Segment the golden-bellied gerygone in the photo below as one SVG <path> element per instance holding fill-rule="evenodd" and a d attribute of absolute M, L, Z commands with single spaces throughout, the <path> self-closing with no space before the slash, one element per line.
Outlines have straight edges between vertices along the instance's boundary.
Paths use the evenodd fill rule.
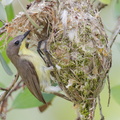
<path fill-rule="evenodd" d="M 47 67 L 44 61 L 38 54 L 27 48 L 27 44 L 28 44 L 25 39 L 28 34 L 29 34 L 30 30 L 26 32 L 24 33 L 26 34 L 20 35 L 16 37 L 11 41 L 9 43 L 7 47 L 7 54 L 9 58 L 14 65 L 17 69 L 19 74 L 25 83 L 28 88 L 35 97 L 39 100 L 44 103 L 46 103 L 42 95 L 41 90 L 45 91 L 50 93 L 54 91 L 58 91 L 61 89 L 53 86 L 51 86 L 50 79 L 50 72 L 52 68 L 48 67 L 50 68 Z"/>

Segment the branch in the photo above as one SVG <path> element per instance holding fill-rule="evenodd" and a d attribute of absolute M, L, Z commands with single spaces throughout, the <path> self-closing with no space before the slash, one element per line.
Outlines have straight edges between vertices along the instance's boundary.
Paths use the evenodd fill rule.
<path fill-rule="evenodd" d="M 14 91 L 15 91 L 21 88 L 23 86 L 21 84 L 22 80 L 18 82 L 17 81 L 19 77 L 18 73 L 15 77 L 15 78 L 13 82 L 8 89 L 7 89 L 1 88 L 1 91 L 3 89 L 5 92 L 1 95 L 2 97 L 0 99 L 0 116 L 1 120 L 6 120 L 6 118 L 7 112 L 11 110 L 10 108 L 9 110 L 7 109 L 8 105 L 8 99 Z"/>
<path fill-rule="evenodd" d="M 112 35 L 110 40 L 108 44 L 109 45 L 107 46 L 111 48 L 117 37 L 120 32 L 120 18 L 119 16 L 118 21 Z"/>
<path fill-rule="evenodd" d="M 7 26 L 5 24 L 4 26 L 0 28 L 0 35 L 1 35 L 7 31 L 5 27 Z"/>
<path fill-rule="evenodd" d="M 5 88 L 1 88 L 0 86 L 0 90 L 5 91 L 9 91 Z"/>
<path fill-rule="evenodd" d="M 0 20 L 3 24 L 3 25 L 0 29 L 0 35 L 1 35 L 7 31 L 6 28 L 8 25 L 8 23 L 4 23 L 4 22 Z"/>
<path fill-rule="evenodd" d="M 18 73 L 16 76 L 15 74 L 15 80 L 14 78 L 13 82 L 7 90 L 8 91 L 6 91 L 1 95 L 0 99 L 0 103 L 5 99 L 8 94 L 12 89 L 17 81 L 19 77 Z"/>
<path fill-rule="evenodd" d="M 109 75 L 107 75 L 108 88 L 108 95 L 109 93 L 108 100 L 108 106 L 107 104 L 108 108 L 110 104 L 111 94 L 110 81 Z"/>
<path fill-rule="evenodd" d="M 63 94 L 56 92 L 52 92 L 52 94 L 53 94 L 66 100 L 71 101 L 68 97 Z"/>
<path fill-rule="evenodd" d="M 99 111 L 100 111 L 101 119 L 99 120 L 105 120 L 104 117 L 103 113 L 102 112 L 102 106 L 100 100 L 101 102 L 100 98 L 100 94 L 98 97 L 98 99 Z"/>

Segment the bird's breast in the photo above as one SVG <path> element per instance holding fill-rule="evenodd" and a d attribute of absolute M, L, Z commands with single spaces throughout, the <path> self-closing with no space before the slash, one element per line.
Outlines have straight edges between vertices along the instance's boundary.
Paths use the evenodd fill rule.
<path fill-rule="evenodd" d="M 27 51 L 27 53 L 25 54 L 20 55 L 21 59 L 23 59 L 27 60 L 32 63 L 35 69 L 39 79 L 41 88 L 45 89 L 44 88 L 50 85 L 50 71 L 51 70 L 47 69 L 47 67 L 43 59 L 36 53 L 32 51 Z"/>

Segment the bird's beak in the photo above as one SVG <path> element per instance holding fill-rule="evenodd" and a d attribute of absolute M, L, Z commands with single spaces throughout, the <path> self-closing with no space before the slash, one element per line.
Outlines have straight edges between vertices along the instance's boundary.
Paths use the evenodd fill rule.
<path fill-rule="evenodd" d="M 23 34 L 22 42 L 24 39 L 25 39 L 30 32 L 32 30 L 29 30 Z"/>

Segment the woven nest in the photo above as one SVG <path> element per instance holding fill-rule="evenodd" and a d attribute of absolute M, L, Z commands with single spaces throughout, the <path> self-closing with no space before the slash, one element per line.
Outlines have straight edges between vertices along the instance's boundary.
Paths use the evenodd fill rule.
<path fill-rule="evenodd" d="M 8 24 L 7 31 L 13 37 L 19 34 L 28 30 L 32 30 L 29 36 L 30 42 L 30 46 L 32 47 L 37 45 L 38 41 L 47 40 L 47 47 L 52 57 L 51 58 L 53 64 L 59 66 L 60 70 L 54 70 L 54 76 L 57 81 L 59 85 L 69 98 L 74 104 L 79 105 L 79 111 L 82 116 L 81 119 L 86 120 L 93 119 L 95 107 L 96 99 L 100 93 L 104 85 L 105 78 L 111 66 L 111 53 L 110 48 L 107 47 L 108 42 L 107 37 L 102 24 L 99 14 L 96 9 L 94 9 L 89 0 L 69 1 L 60 0 L 60 2 L 56 2 L 56 0 L 50 0 L 52 1 L 47 1 L 36 3 L 38 2 L 33 2 L 26 11 L 26 13 L 24 12 L 19 13 L 16 17 L 12 22 Z"/>

